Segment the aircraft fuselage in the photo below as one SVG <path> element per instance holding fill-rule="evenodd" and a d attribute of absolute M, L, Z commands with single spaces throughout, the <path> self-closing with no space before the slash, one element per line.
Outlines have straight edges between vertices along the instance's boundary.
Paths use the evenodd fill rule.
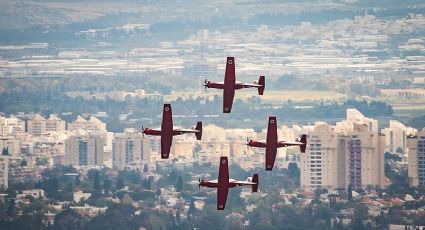
<path fill-rule="evenodd" d="M 148 128 L 144 130 L 144 133 L 147 135 L 157 136 L 161 136 L 161 130 L 152 129 L 148 129 Z M 200 131 L 194 130 L 191 131 L 187 130 L 173 130 L 172 133 L 173 136 L 180 135 L 187 133 L 195 133 Z"/>
<path fill-rule="evenodd" d="M 225 88 L 225 84 L 224 83 L 212 82 L 208 82 L 206 85 L 207 88 L 210 88 L 223 89 Z M 235 85 L 234 89 L 237 90 L 247 88 L 258 88 L 258 86 L 247 85 L 243 83 L 239 82 L 236 82 Z"/>
<path fill-rule="evenodd" d="M 218 183 L 217 180 L 213 181 L 206 181 L 204 180 L 199 183 L 201 187 L 216 188 L 218 187 Z M 240 182 L 236 182 L 236 180 L 232 179 L 230 179 L 229 182 L 228 187 L 231 188 L 247 185 L 252 186 L 249 184 L 245 184 Z"/>
<path fill-rule="evenodd" d="M 277 148 L 287 147 L 292 146 L 297 146 L 302 145 L 304 144 L 300 142 L 298 143 L 288 143 L 285 141 L 278 141 L 276 147 Z M 257 141 L 251 140 L 250 142 L 249 140 L 248 146 L 253 147 L 264 148 L 268 147 L 267 146 L 266 142 Z"/>

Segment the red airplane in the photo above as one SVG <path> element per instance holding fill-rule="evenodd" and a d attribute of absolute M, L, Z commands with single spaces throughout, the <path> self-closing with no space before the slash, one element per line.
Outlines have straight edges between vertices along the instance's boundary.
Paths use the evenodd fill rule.
<path fill-rule="evenodd" d="M 172 142 L 173 136 L 177 135 L 181 135 L 187 133 L 194 133 L 197 140 L 201 140 L 202 134 L 202 122 L 198 121 L 196 126 L 192 129 L 174 129 L 173 127 L 172 112 L 170 104 L 164 104 L 162 121 L 161 125 L 161 129 L 152 129 L 148 128 L 142 129 L 144 134 L 149 135 L 157 136 L 161 136 L 161 159 L 168 159 Z"/>
<path fill-rule="evenodd" d="M 260 76 L 258 81 L 250 84 L 248 83 L 236 82 L 235 77 L 235 68 L 234 57 L 227 57 L 226 69 L 225 74 L 224 82 L 213 82 L 205 80 L 204 85 L 205 89 L 210 88 L 223 89 L 223 113 L 230 113 L 232 108 L 233 101 L 235 93 L 235 90 L 246 88 L 258 88 L 258 95 L 263 95 L 265 87 L 265 76 Z"/>
<path fill-rule="evenodd" d="M 247 144 L 248 146 L 253 147 L 266 148 L 266 171 L 271 171 L 273 168 L 277 152 L 277 148 L 292 146 L 300 146 L 301 153 L 305 153 L 306 146 L 307 142 L 307 137 L 304 133 L 299 140 L 291 142 L 292 141 L 278 141 L 277 132 L 277 122 L 276 117 L 270 115 L 268 124 L 267 137 L 266 141 L 261 141 L 249 140 Z"/>
<path fill-rule="evenodd" d="M 252 192 L 258 192 L 258 182 L 259 184 L 258 174 L 254 174 L 251 180 L 243 181 L 238 181 L 233 179 L 229 179 L 228 158 L 226 157 L 221 157 L 220 160 L 219 172 L 217 180 L 212 180 L 208 181 L 204 180 L 199 180 L 199 187 L 217 188 L 217 210 L 224 210 L 227 201 L 228 189 L 231 188 L 248 185 L 252 187 Z"/>

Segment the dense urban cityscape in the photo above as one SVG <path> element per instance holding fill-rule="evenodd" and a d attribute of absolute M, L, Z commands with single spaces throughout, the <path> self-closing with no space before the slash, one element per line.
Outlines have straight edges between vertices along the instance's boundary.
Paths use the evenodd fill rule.
<path fill-rule="evenodd" d="M 85 1 L 0 1 L 0 229 L 287 229 L 425 229 L 425 4 L 418 0 L 364 0 L 212 1 L 172 1 L 126 0 L 121 2 L 89 0 Z M 233 57 L 237 81 L 258 84 L 259 76 L 266 76 L 264 96 L 253 89 L 236 91 L 231 113 L 222 113 L 222 92 L 202 86 L 209 81 L 223 81 L 227 57 Z M 145 128 L 161 127 L 162 106 L 167 103 L 172 105 L 174 127 L 189 128 L 202 121 L 201 141 L 192 134 L 174 137 L 168 159 L 161 159 L 161 137 L 146 135 Z M 200 186 L 202 181 L 218 179 L 220 157 L 228 157 L 230 177 L 253 182 L 253 175 L 258 174 L 258 193 L 251 186 L 229 190 L 226 210 L 216 210 L 218 191 Z M 268 119 L 276 115 L 279 140 L 298 141 L 304 133 L 308 137 L 305 152 L 297 146 L 278 148 L 273 171 L 265 171 L 265 150 L 248 146 L 249 140 L 265 140 L 268 136 Z"/>

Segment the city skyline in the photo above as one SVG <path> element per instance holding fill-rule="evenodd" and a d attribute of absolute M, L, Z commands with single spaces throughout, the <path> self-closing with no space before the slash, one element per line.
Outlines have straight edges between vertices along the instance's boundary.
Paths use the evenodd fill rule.
<path fill-rule="evenodd" d="M 222 1 L 202 2 L 190 0 L 176 1 L 125 0 L 120 2 L 91 0 L 83 1 L 0 1 L 0 168 L 0 229 L 320 229 L 398 229 L 425 228 L 425 157 L 424 153 L 425 123 L 425 4 L 419 0 L 358 0 Z"/>

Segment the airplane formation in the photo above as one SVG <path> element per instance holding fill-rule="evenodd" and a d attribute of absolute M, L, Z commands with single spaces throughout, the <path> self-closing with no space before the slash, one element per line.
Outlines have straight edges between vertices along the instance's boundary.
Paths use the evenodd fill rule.
<path fill-rule="evenodd" d="M 244 83 L 236 81 L 235 68 L 235 61 L 234 57 L 227 57 L 224 82 L 212 82 L 205 79 L 204 84 L 205 89 L 208 88 L 223 89 L 223 113 L 231 113 L 233 102 L 236 90 L 247 88 L 257 88 L 259 95 L 263 95 L 265 88 L 265 76 L 260 76 L 258 82 L 250 83 Z M 223 210 L 225 209 L 229 188 L 233 188 L 243 186 L 251 186 L 253 192 L 257 192 L 259 183 L 258 174 L 254 174 L 253 177 L 245 181 L 240 181 L 229 178 L 229 161 L 227 156 L 220 157 L 218 178 L 214 180 L 203 180 L 199 179 L 198 184 L 199 187 L 217 188 L 217 210 Z M 274 116 L 270 116 L 268 121 L 267 136 L 265 141 L 247 140 L 246 145 L 250 147 L 265 148 L 265 171 L 271 171 L 273 169 L 278 148 L 293 146 L 299 146 L 301 153 L 305 153 L 307 142 L 307 137 L 304 133 L 299 140 L 293 141 L 278 140 L 277 129 L 277 118 Z M 164 104 L 163 109 L 162 121 L 160 129 L 142 128 L 142 133 L 147 135 L 160 136 L 161 148 L 161 159 L 168 159 L 169 157 L 173 136 L 191 133 L 195 134 L 197 140 L 201 140 L 202 136 L 202 122 L 198 121 L 195 127 L 191 129 L 180 129 L 174 128 L 173 123 L 171 104 Z"/>

